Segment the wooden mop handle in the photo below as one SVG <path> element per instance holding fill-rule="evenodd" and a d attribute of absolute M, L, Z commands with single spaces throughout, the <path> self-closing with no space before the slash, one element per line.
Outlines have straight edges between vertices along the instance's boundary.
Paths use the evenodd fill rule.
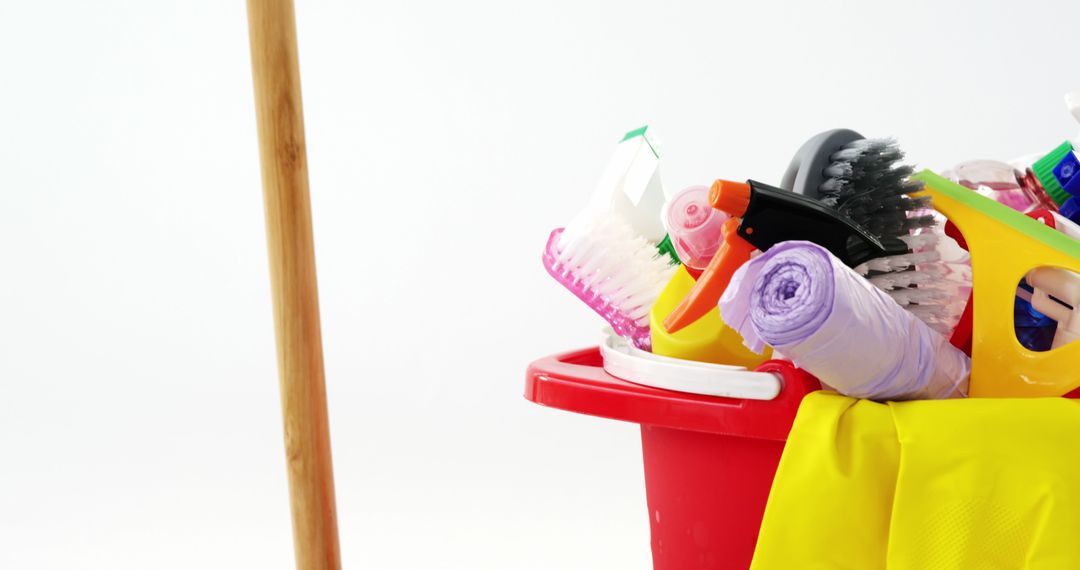
<path fill-rule="evenodd" d="M 248 0 L 248 18 L 269 254 L 280 385 L 296 562 L 299 569 L 339 569 L 340 560 L 326 398 L 304 132 L 293 0 Z"/>

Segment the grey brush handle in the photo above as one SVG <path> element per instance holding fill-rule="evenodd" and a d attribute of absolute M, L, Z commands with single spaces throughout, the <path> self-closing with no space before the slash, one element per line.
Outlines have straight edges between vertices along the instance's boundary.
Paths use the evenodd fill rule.
<path fill-rule="evenodd" d="M 809 139 L 796 153 L 790 163 L 781 181 L 781 187 L 814 199 L 819 199 L 818 187 L 828 178 L 822 171 L 832 162 L 830 157 L 845 145 L 865 137 L 856 132 L 848 129 L 833 129 L 819 134 Z"/>

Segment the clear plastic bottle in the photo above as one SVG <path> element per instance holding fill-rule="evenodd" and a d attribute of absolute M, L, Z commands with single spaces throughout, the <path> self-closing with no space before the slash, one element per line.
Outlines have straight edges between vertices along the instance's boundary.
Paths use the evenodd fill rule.
<path fill-rule="evenodd" d="M 1059 208 L 1044 189 L 1038 178 L 1030 167 L 1022 172 L 1003 162 L 992 160 L 972 160 L 959 164 L 944 174 L 950 179 L 983 195 L 1023 213 L 1043 208 L 1055 211 Z"/>

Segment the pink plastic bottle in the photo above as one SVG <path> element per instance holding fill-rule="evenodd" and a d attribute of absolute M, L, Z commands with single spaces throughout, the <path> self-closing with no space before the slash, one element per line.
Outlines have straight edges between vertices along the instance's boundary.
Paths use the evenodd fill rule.
<path fill-rule="evenodd" d="M 1023 172 L 1018 171 L 1010 165 L 1003 162 L 991 160 L 973 160 L 959 164 L 946 174 L 948 178 L 983 195 L 1023 213 L 1027 213 L 1037 209 L 1044 208 L 1056 211 L 1058 207 L 1046 192 L 1036 176 L 1030 168 Z"/>

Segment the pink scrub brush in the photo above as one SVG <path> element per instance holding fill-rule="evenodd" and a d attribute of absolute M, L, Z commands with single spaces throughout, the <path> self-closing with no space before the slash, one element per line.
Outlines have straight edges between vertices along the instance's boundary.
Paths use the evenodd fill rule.
<path fill-rule="evenodd" d="M 629 338 L 639 348 L 650 350 L 649 315 L 652 305 L 674 273 L 677 267 L 668 255 L 659 253 L 655 244 L 635 232 L 630 224 L 614 213 L 600 212 L 579 219 L 566 228 L 558 228 L 551 233 L 543 255 L 543 263 L 549 274 L 605 319 L 619 336 Z"/>

